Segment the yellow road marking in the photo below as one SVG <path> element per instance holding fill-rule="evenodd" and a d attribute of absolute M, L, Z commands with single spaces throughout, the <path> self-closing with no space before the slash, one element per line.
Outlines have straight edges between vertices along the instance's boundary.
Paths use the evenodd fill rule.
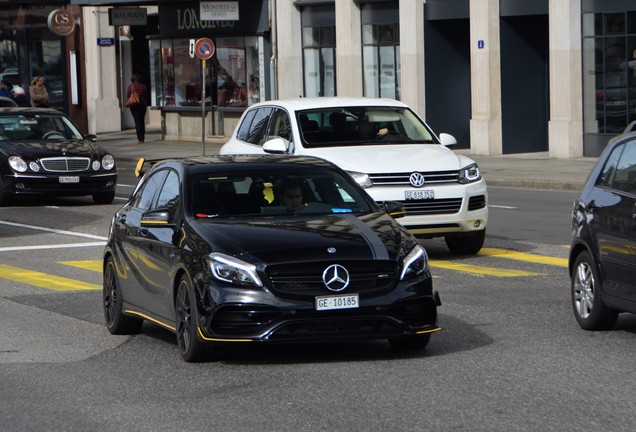
<path fill-rule="evenodd" d="M 103 264 L 101 260 L 82 260 L 80 261 L 67 261 L 57 262 L 60 264 L 66 265 L 77 268 L 99 272 L 101 273 L 103 269 Z"/>
<path fill-rule="evenodd" d="M 431 267 L 471 273 L 477 275 L 503 277 L 515 277 L 538 276 L 542 273 L 537 273 L 518 270 L 514 270 L 472 265 L 452 262 L 441 260 L 429 259 L 429 263 Z"/>
<path fill-rule="evenodd" d="M 484 256 L 492 256 L 526 262 L 556 266 L 567 268 L 568 266 L 568 259 L 532 254 L 497 248 L 482 248 L 478 254 Z"/>
<path fill-rule="evenodd" d="M 92 284 L 68 278 L 61 277 L 35 271 L 15 267 L 8 265 L 0 264 L 0 278 L 14 281 L 39 287 L 52 290 L 59 291 L 86 290 L 98 290 L 103 289 L 101 285 Z"/>

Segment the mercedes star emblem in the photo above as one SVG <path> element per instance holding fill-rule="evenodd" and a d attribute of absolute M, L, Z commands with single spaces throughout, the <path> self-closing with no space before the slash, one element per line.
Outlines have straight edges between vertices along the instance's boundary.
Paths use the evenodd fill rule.
<path fill-rule="evenodd" d="M 350 280 L 348 271 L 342 266 L 337 264 L 333 264 L 326 268 L 323 274 L 323 281 L 325 285 L 329 290 L 334 291 L 341 291 L 345 289 L 349 284 Z"/>

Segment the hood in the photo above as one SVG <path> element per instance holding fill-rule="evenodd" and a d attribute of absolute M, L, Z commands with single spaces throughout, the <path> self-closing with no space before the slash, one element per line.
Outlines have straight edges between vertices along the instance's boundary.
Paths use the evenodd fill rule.
<path fill-rule="evenodd" d="M 199 235 L 203 236 L 211 246 L 213 251 L 225 253 L 255 263 L 279 264 L 284 263 L 320 261 L 371 260 L 397 260 L 403 256 L 405 246 L 409 251 L 413 246 L 413 241 L 393 219 L 384 213 L 374 213 L 358 217 L 351 214 L 334 214 L 317 216 L 280 216 L 242 222 L 237 219 L 218 221 L 208 220 L 197 222 Z"/>
<path fill-rule="evenodd" d="M 458 170 L 471 163 L 471 159 L 465 158 L 469 162 L 463 161 L 450 149 L 440 144 L 409 144 L 391 145 L 384 144 L 380 145 L 333 147 L 323 147 L 307 149 L 303 149 L 302 153 L 322 158 L 334 163 L 344 170 L 369 173 L 429 171 L 433 168 L 437 171 L 443 171 Z M 296 152 L 301 155 L 301 150 Z"/>
<path fill-rule="evenodd" d="M 20 155 L 28 158 L 39 159 L 48 157 L 71 156 L 78 156 L 91 157 L 100 153 L 97 147 L 88 141 L 72 140 L 47 140 L 42 141 L 3 141 L 0 150 L 7 155 Z"/>

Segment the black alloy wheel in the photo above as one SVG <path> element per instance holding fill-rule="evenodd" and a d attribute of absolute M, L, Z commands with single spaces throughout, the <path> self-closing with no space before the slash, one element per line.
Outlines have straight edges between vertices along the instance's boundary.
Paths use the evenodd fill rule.
<path fill-rule="evenodd" d="M 177 327 L 176 331 L 179 350 L 182 357 L 186 362 L 197 362 L 205 359 L 207 349 L 206 344 L 198 337 L 197 320 L 197 316 L 195 300 L 193 293 L 192 285 L 188 276 L 184 274 L 181 278 L 178 285 L 176 298 L 175 311 Z"/>
<path fill-rule="evenodd" d="M 583 329 L 588 330 L 608 330 L 613 327 L 618 317 L 618 312 L 606 307 L 603 301 L 602 294 L 602 280 L 593 260 L 589 252 L 583 251 L 577 256 L 571 277 L 571 292 L 572 304 L 576 320 Z"/>
<path fill-rule="evenodd" d="M 394 350 L 402 351 L 407 350 L 421 350 L 425 348 L 428 344 L 431 336 L 429 332 L 424 334 L 416 335 L 406 337 L 398 338 L 393 338 L 389 339 L 389 343 Z"/>
<path fill-rule="evenodd" d="M 117 279 L 114 261 L 111 255 L 106 262 L 103 275 L 103 307 L 106 326 L 111 334 L 135 334 L 140 333 L 144 320 L 125 315 L 122 310 L 123 302 L 122 292 Z"/>

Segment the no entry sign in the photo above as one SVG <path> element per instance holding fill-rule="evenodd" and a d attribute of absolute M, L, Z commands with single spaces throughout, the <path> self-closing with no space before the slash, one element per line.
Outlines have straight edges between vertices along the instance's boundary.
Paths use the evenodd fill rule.
<path fill-rule="evenodd" d="M 208 60 L 214 55 L 215 51 L 215 46 L 212 40 L 208 38 L 201 38 L 196 41 L 195 46 L 195 54 L 199 59 L 204 60 Z"/>

